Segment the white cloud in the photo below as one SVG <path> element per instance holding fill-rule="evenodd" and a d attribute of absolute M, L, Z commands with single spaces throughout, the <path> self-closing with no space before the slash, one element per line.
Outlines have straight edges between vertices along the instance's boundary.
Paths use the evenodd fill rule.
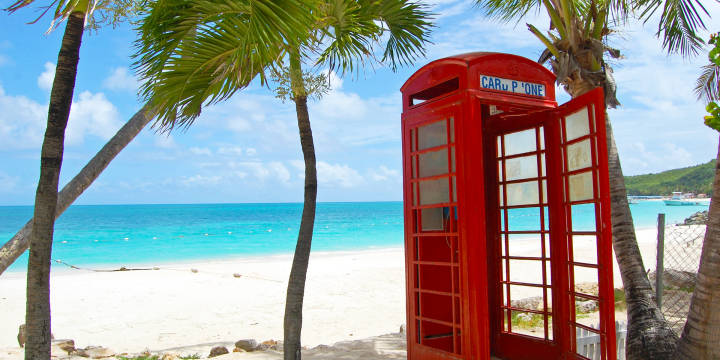
<path fill-rule="evenodd" d="M 362 184 L 364 181 L 363 177 L 355 170 L 345 164 L 330 164 L 320 160 L 317 164 L 317 170 L 318 182 L 319 184 L 338 185 L 345 188 L 353 187 Z"/>
<path fill-rule="evenodd" d="M 37 83 L 40 88 L 47 91 L 51 90 L 55 75 L 56 64 L 50 62 L 46 62 L 44 65 L 45 70 L 41 73 L 37 79 Z"/>
<path fill-rule="evenodd" d="M 190 177 L 184 177 L 181 181 L 183 185 L 190 187 L 195 186 L 209 186 L 218 184 L 222 179 L 222 177 L 217 175 L 211 176 L 207 176 L 198 174 Z"/>
<path fill-rule="evenodd" d="M 246 155 L 251 156 L 253 156 L 257 154 L 257 150 L 254 148 L 247 148 L 246 151 Z"/>
<path fill-rule="evenodd" d="M 280 162 L 275 161 L 269 163 L 268 166 L 269 171 L 273 174 L 276 179 L 286 184 L 290 179 L 290 174 L 287 168 Z"/>
<path fill-rule="evenodd" d="M 217 153 L 223 155 L 235 156 L 239 156 L 243 155 L 243 150 L 241 147 L 235 146 L 223 146 L 219 148 L 218 147 Z"/>
<path fill-rule="evenodd" d="M 208 148 L 204 147 L 191 147 L 189 150 L 191 153 L 195 155 L 210 156 L 212 155 L 212 151 Z"/>
<path fill-rule="evenodd" d="M 98 93 L 94 94 L 88 91 L 83 91 L 78 97 L 77 101 L 73 102 L 67 129 L 66 134 L 66 141 L 69 145 L 80 144 L 84 141 L 85 136 L 89 135 L 93 135 L 106 140 L 112 137 L 122 125 L 119 116 L 117 108 L 107 99 L 103 93 Z"/>
<path fill-rule="evenodd" d="M 39 148 L 42 140 L 46 124 L 47 114 L 47 107 L 40 104 L 23 96 L 15 96 L 7 95 L 0 85 L 0 109 L 4 109 L 0 113 L 0 140 L 0 149 L 24 149 Z"/>
<path fill-rule="evenodd" d="M 371 180 L 376 181 L 389 181 L 387 180 L 398 182 L 402 180 L 401 175 L 399 170 L 390 169 L 382 164 L 377 170 L 371 170 L 368 172 L 368 176 Z"/>
<path fill-rule="evenodd" d="M 133 92 L 137 92 L 139 86 L 139 82 L 137 78 L 129 71 L 127 67 L 118 67 L 114 68 L 110 76 L 106 78 L 103 82 L 103 87 L 112 90 L 121 90 Z"/>

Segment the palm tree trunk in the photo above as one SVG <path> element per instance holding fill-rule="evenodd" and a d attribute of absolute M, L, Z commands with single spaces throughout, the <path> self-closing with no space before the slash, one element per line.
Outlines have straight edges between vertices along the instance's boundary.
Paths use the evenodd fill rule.
<path fill-rule="evenodd" d="M 68 18 L 60 51 L 50 98 L 47 126 L 42 147 L 40 176 L 36 193 L 32 230 L 30 236 L 30 253 L 28 262 L 27 281 L 26 324 L 27 339 L 25 353 L 25 360 L 49 360 L 51 355 L 50 350 L 51 331 L 49 281 L 52 244 L 58 192 L 59 175 L 63 157 L 64 137 L 72 101 L 80 49 L 84 25 L 85 14 L 81 12 L 72 12 Z"/>
<path fill-rule="evenodd" d="M 718 303 L 720 296 L 720 146 L 719 146 L 713 185 L 713 193 L 708 215 L 708 219 L 696 286 L 692 296 L 690 308 L 685 326 L 678 344 L 676 359 L 720 359 L 720 307 Z"/>
<path fill-rule="evenodd" d="M 651 359 L 656 360 L 673 359 L 677 337 L 665 320 L 655 301 L 654 294 L 645 270 L 636 238 L 634 226 L 628 203 L 624 179 L 609 117 L 605 113 L 608 150 L 612 223 L 613 246 L 623 282 L 627 305 L 628 327 L 626 342 L 626 358 L 630 360 L 639 359 Z"/>
<path fill-rule="evenodd" d="M 86 165 L 59 193 L 55 214 L 56 219 L 87 189 L 109 164 L 137 135 L 149 122 L 152 118 L 148 112 L 147 104 L 133 116 L 106 144 Z M 28 241 L 34 219 L 30 219 L 11 239 L 0 248 L 0 276 L 28 247 Z"/>
<path fill-rule="evenodd" d="M 298 53 L 291 53 L 290 62 L 290 72 L 299 129 L 301 146 L 305 163 L 305 174 L 304 203 L 299 233 L 288 283 L 284 321 L 284 360 L 301 360 L 301 352 L 302 310 L 306 277 L 310 254 L 315 215 L 317 191 L 317 180 L 315 152 L 307 104 L 300 63 Z"/>

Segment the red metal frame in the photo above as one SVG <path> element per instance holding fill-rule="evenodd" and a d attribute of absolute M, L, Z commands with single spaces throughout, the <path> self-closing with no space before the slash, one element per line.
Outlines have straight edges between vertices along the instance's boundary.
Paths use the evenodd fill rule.
<path fill-rule="evenodd" d="M 608 185 L 602 92 L 597 89 L 558 108 L 554 98 L 554 74 L 536 63 L 514 55 L 491 53 L 469 53 L 435 61 L 416 72 L 402 87 L 403 99 L 402 129 L 405 218 L 408 359 L 489 359 L 491 354 L 507 359 L 529 359 L 584 358 L 576 353 L 575 329 L 588 327 L 575 319 L 575 296 L 599 302 L 601 321 L 599 329 L 588 329 L 600 335 L 603 359 L 615 359 L 614 310 Z M 545 157 L 546 172 L 528 180 L 537 181 L 540 195 L 545 181 L 547 199 L 539 195 L 540 230 L 525 233 L 539 235 L 542 242 L 540 256 L 521 258 L 501 253 L 510 249 L 509 228 L 500 229 L 501 218 L 507 220 L 508 207 L 499 208 L 498 185 L 514 183 L 504 180 L 506 156 L 498 153 L 495 139 L 520 129 L 544 128 L 544 138 L 535 132 L 536 149 L 544 141 L 545 149 L 533 152 L 537 168 L 541 168 L 541 158 Z M 501 309 L 518 310 L 509 301 L 510 287 L 520 284 L 510 281 L 510 261 L 539 261 L 543 269 L 540 289 L 552 289 L 552 297 L 543 290 L 543 311 L 522 311 L 540 315 L 543 320 L 543 336 L 539 338 L 514 332 L 507 316 L 503 321 Z M 565 192 L 571 177 L 582 172 L 592 173 L 592 201 L 596 215 L 594 231 L 583 232 L 595 236 L 597 244 L 597 264 L 573 263 L 573 237 L 581 233 L 571 230 L 573 202 Z M 587 116 L 595 125 L 591 134 L 566 142 L 565 122 L 568 115 L 587 107 Z M 572 278 L 575 267 L 598 270 L 598 296 L 577 292 Z M 587 141 L 591 144 L 592 163 L 589 169 L 569 171 L 567 153 Z M 504 246 L 492 240 L 506 233 Z M 491 106 L 503 112 L 491 117 Z M 512 92 L 519 86 L 530 94 Z M 506 263 L 504 277 L 500 263 L 503 259 Z M 548 275 L 546 263 L 550 263 L 551 283 Z M 550 247 L 550 255 L 546 251 L 546 242 Z"/>

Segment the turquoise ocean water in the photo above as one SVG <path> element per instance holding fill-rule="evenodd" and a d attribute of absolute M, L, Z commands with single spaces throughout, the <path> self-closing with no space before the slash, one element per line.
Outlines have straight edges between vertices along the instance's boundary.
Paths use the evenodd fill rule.
<path fill-rule="evenodd" d="M 178 205 L 78 205 L 70 207 L 56 222 L 53 257 L 75 265 L 119 265 L 144 264 L 257 255 L 293 253 L 295 245 L 302 207 L 300 203 L 280 204 L 200 204 Z M 313 245 L 313 251 L 351 250 L 403 246 L 403 218 L 401 202 L 359 202 L 355 203 L 318 203 Z M 662 201 L 642 201 L 631 206 L 636 228 L 656 227 L 657 213 L 666 213 L 667 223 L 680 222 L 695 211 L 706 210 L 708 206 L 665 206 Z M 7 242 L 32 216 L 32 206 L 0 206 L 0 241 Z M 534 219 L 521 211 L 511 214 L 511 221 L 521 227 Z M 593 221 L 590 212 L 580 209 L 573 216 L 575 222 L 589 224 Z M 10 267 L 8 271 L 23 271 L 28 261 L 25 255 Z"/>

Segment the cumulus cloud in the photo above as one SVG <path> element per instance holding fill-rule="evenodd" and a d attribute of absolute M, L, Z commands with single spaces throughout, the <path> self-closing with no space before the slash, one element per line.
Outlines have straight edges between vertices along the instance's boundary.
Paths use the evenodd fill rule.
<path fill-rule="evenodd" d="M 56 66 L 55 64 L 47 61 L 44 65 L 45 70 L 41 73 L 37 79 L 37 83 L 40 88 L 47 91 L 51 90 L 54 79 Z"/>
<path fill-rule="evenodd" d="M 155 136 L 155 146 L 165 149 L 172 149 L 177 147 L 177 145 L 175 141 L 173 136 L 169 134 L 159 134 Z"/>
<path fill-rule="evenodd" d="M 129 71 L 127 67 L 118 67 L 113 69 L 111 75 L 103 81 L 103 87 L 108 89 L 117 91 L 118 90 L 129 91 L 134 93 L 138 90 L 139 86 L 139 82 L 137 78 Z"/>
<path fill-rule="evenodd" d="M 0 109 L 4 109 L 0 113 L 0 140 L 0 149 L 22 149 L 39 148 L 42 141 L 44 131 L 47 117 L 47 107 L 40 104 L 23 96 L 17 96 L 7 95 L 1 85 L 0 88 Z"/>
<path fill-rule="evenodd" d="M 98 93 L 94 94 L 88 91 L 83 91 L 78 97 L 77 101 L 73 102 L 66 134 L 66 142 L 71 145 L 80 144 L 84 141 L 85 136 L 89 135 L 93 135 L 106 140 L 112 137 L 122 125 L 119 116 L 117 108 L 109 101 L 103 93 Z"/>
<path fill-rule="evenodd" d="M 363 183 L 364 179 L 356 170 L 345 164 L 332 164 L 322 161 L 317 162 L 318 183 L 322 184 L 335 185 L 346 188 L 354 187 Z"/>

